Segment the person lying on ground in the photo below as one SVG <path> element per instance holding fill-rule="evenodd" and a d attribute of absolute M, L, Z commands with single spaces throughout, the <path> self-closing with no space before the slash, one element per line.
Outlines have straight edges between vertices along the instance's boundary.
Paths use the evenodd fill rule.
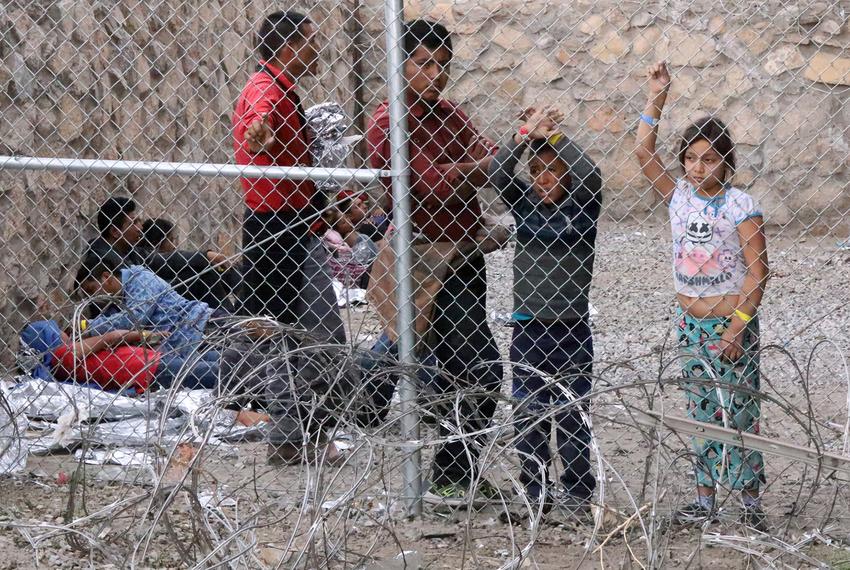
<path fill-rule="evenodd" d="M 170 388 L 179 377 L 181 387 L 189 389 L 203 388 L 210 389 L 215 386 L 218 378 L 218 368 L 203 358 L 186 367 L 187 360 L 172 353 L 159 351 L 154 346 L 167 337 L 167 333 L 155 333 L 145 330 L 112 330 L 103 334 L 91 335 L 74 340 L 53 320 L 41 320 L 32 322 L 25 326 L 20 335 L 21 345 L 37 353 L 40 359 L 37 367 L 25 371 L 41 378 L 96 384 L 105 390 L 120 391 L 131 389 L 140 394 L 149 390 Z"/>
<path fill-rule="evenodd" d="M 154 346 L 168 335 L 144 330 L 114 330 L 104 334 L 84 337 L 74 341 L 53 319 L 29 322 L 20 333 L 21 349 L 31 351 L 33 367 L 22 371 L 44 380 L 69 381 L 84 384 L 94 383 L 103 390 L 123 392 L 130 389 L 136 394 L 170 388 L 178 383 L 181 389 L 214 389 L 219 379 L 218 365 L 206 359 L 186 359 L 167 352 L 162 352 Z M 269 420 L 266 414 L 248 410 L 239 410 L 236 421 L 242 425 L 254 425 Z"/>
<path fill-rule="evenodd" d="M 78 270 L 75 281 L 75 291 L 81 291 L 90 297 L 106 296 L 115 300 L 118 310 L 112 314 L 99 316 L 88 321 L 87 335 L 97 335 L 116 330 L 148 329 L 169 334 L 162 344 L 164 349 L 186 357 L 198 348 L 214 313 L 225 317 L 228 313 L 221 310 L 214 310 L 204 302 L 187 299 L 177 293 L 171 286 L 148 269 L 139 265 L 120 267 L 114 265 L 114 260 L 93 255 L 86 258 Z"/>
<path fill-rule="evenodd" d="M 190 358 L 196 350 L 215 367 L 229 365 L 231 370 L 241 362 L 239 351 L 218 351 L 203 345 L 205 338 L 223 332 L 228 314 L 220 310 L 214 310 L 204 303 L 183 298 L 166 283 L 144 267 L 134 266 L 119 268 L 109 265 L 107 260 L 92 257 L 86 260 L 77 273 L 76 286 L 90 297 L 109 296 L 116 299 L 120 308 L 115 314 L 98 317 L 87 322 L 86 335 L 100 335 L 110 331 L 142 328 L 169 333 L 160 346 L 160 352 L 167 352 L 183 358 Z M 326 375 L 317 362 L 322 361 L 323 351 L 301 344 L 299 355 L 291 364 L 298 370 L 305 368 L 316 369 L 310 376 L 315 378 L 314 383 L 305 387 L 291 400 L 282 401 L 281 395 L 274 395 L 275 401 L 268 397 L 265 388 L 287 377 L 290 366 L 285 362 L 289 357 L 278 358 L 278 365 L 265 372 L 258 380 L 271 411 L 281 404 L 297 409 L 286 420 L 293 424 L 307 424 L 302 429 L 318 430 L 316 445 L 295 448 L 281 463 L 297 463 L 319 457 L 332 462 L 342 456 L 332 442 L 317 441 L 324 436 L 323 426 L 327 425 L 332 414 L 322 406 L 304 403 L 313 401 L 313 392 L 318 390 Z M 268 332 L 263 326 L 246 326 L 243 332 L 262 337 Z M 289 334 L 281 340 L 280 348 L 286 355 L 293 344 Z M 238 374 L 224 373 L 228 380 Z M 265 354 L 257 353 L 258 358 L 265 358 Z M 339 400 L 328 398 L 333 404 Z"/>

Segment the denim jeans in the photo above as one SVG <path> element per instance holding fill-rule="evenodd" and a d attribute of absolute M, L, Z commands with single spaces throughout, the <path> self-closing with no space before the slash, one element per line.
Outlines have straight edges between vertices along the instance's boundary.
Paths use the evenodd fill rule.
<path fill-rule="evenodd" d="M 180 387 L 186 389 L 214 389 L 218 384 L 220 368 L 220 353 L 216 351 L 208 351 L 198 358 L 191 356 L 187 358 L 171 352 L 162 354 L 155 375 L 154 382 L 161 389 L 169 389 L 179 377 L 180 381 Z"/>

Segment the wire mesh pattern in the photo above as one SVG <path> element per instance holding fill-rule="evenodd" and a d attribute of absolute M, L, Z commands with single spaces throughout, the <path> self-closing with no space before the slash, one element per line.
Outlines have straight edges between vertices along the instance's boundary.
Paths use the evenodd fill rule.
<path fill-rule="evenodd" d="M 432 0 L 295 3 L 170 0 L 128 2 L 11 0 L 0 7 L 0 228 L 0 319 L 0 484 L 6 491 L 0 545 L 17 566 L 305 568 L 843 567 L 849 558 L 850 378 L 845 358 L 847 169 L 850 162 L 850 27 L 844 2 L 471 2 Z"/>

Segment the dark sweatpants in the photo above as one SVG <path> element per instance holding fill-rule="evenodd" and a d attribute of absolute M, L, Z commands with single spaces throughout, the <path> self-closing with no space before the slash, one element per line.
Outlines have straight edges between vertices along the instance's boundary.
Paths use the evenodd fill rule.
<path fill-rule="evenodd" d="M 457 411 L 452 398 L 438 406 L 437 411 L 443 420 L 439 426 L 439 437 L 454 435 L 460 430 L 467 433 L 488 427 L 496 409 L 497 397 L 500 391 L 503 373 L 500 354 L 489 326 L 486 311 L 486 265 L 483 255 L 476 255 L 452 273 L 437 296 L 430 342 L 440 369 L 451 375 L 426 375 L 433 393 L 449 396 L 458 389 L 470 389 L 487 392 L 484 396 L 463 398 Z M 476 473 L 480 448 L 486 443 L 486 435 L 445 444 L 436 450 L 432 464 L 431 483 L 437 485 L 452 483 L 468 484 Z M 454 425 L 457 417 L 461 418 L 461 426 Z M 447 422 L 453 427 L 447 428 L 443 422 Z"/>
<path fill-rule="evenodd" d="M 439 436 L 444 438 L 483 429 L 488 426 L 495 411 L 503 373 L 499 352 L 487 321 L 486 310 L 486 269 L 484 256 L 474 256 L 455 271 L 445 282 L 435 301 L 436 308 L 428 341 L 431 351 L 418 355 L 420 363 L 429 368 L 420 370 L 418 380 L 428 396 L 436 402 L 432 411 L 440 417 Z M 467 486 L 476 473 L 480 448 L 485 444 L 485 437 L 478 436 L 444 444 L 436 450 L 432 466 L 431 483 L 438 486 L 454 483 Z M 384 334 L 372 349 L 373 354 L 364 358 L 362 362 L 367 380 L 365 390 L 374 405 L 361 415 L 363 422 L 375 424 L 383 421 L 397 383 L 397 376 L 382 373 L 380 359 L 386 355 L 396 355 L 397 347 Z M 460 411 L 456 409 L 453 393 L 464 388 L 481 393 L 461 400 Z M 437 367 L 448 374 L 435 374 L 432 367 Z M 457 417 L 462 419 L 461 425 L 457 425 Z"/>
<path fill-rule="evenodd" d="M 267 315 L 307 332 L 313 340 L 306 344 L 290 337 L 282 353 L 298 349 L 298 356 L 294 358 L 279 358 L 270 363 L 265 388 L 268 410 L 273 422 L 268 441 L 275 444 L 291 443 L 298 446 L 304 438 L 317 439 L 335 409 L 319 409 L 313 404 L 330 390 L 336 394 L 332 401 L 340 402 L 340 391 L 351 391 L 351 378 L 338 378 L 341 372 L 328 364 L 333 358 L 333 349 L 322 345 L 334 342 L 342 351 L 345 347 L 346 338 L 327 264 L 327 253 L 319 239 L 305 228 L 303 223 L 293 227 L 297 221 L 293 215 L 248 213 L 244 221 L 243 230 L 244 267 L 243 288 L 243 310 L 252 315 Z M 295 378 L 290 383 L 290 372 Z"/>
<path fill-rule="evenodd" d="M 589 455 L 590 431 L 581 418 L 580 411 L 588 409 L 588 402 L 572 406 L 562 388 L 570 388 L 578 398 L 590 392 L 593 355 L 593 342 L 589 325 L 586 321 L 545 323 L 534 320 L 516 322 L 510 352 L 513 371 L 513 395 L 515 399 L 515 427 L 521 467 L 521 480 L 531 497 L 538 497 L 549 482 L 548 471 L 552 458 L 549 443 L 553 422 L 556 430 L 557 451 L 563 464 L 562 484 L 565 492 L 578 498 L 589 498 L 593 493 L 596 482 L 591 470 Z M 556 377 L 554 384 L 547 385 L 544 378 L 520 364 L 526 365 Z"/>

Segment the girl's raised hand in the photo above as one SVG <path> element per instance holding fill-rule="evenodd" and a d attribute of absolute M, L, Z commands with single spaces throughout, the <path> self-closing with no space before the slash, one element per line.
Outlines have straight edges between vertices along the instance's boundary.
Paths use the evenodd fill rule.
<path fill-rule="evenodd" d="M 556 126 L 564 120 L 565 116 L 563 112 L 559 109 L 555 108 L 550 108 L 548 114 L 549 119 L 553 122 Z"/>
<path fill-rule="evenodd" d="M 647 76 L 649 83 L 649 88 L 652 95 L 666 94 L 671 84 L 671 78 L 665 62 L 658 62 L 648 67 L 647 72 Z"/>

